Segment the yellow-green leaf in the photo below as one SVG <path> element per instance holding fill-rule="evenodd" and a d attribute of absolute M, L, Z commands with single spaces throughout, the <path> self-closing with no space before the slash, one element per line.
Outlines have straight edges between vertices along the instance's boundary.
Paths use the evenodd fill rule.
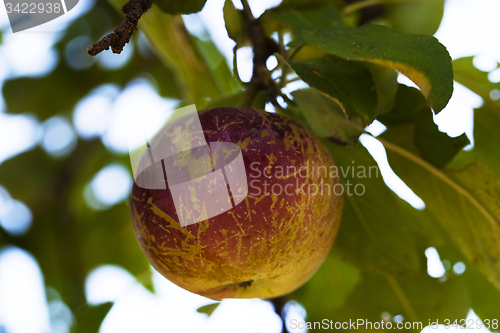
<path fill-rule="evenodd" d="M 232 0 L 226 0 L 223 9 L 225 25 L 228 35 L 232 39 L 238 44 L 241 44 L 247 37 L 245 29 L 245 20 L 242 11 L 235 8 Z"/>
<path fill-rule="evenodd" d="M 320 58 L 301 61 L 290 61 L 289 63 L 302 80 L 334 100 L 338 103 L 346 115 L 352 120 L 360 121 L 365 126 L 371 123 L 376 115 L 378 100 L 375 85 L 368 69 L 363 65 L 359 63 L 347 61 L 331 55 Z"/>
<path fill-rule="evenodd" d="M 197 312 L 206 314 L 209 316 L 215 311 L 220 304 L 220 302 L 216 302 L 218 303 L 212 303 L 201 307 L 196 310 Z"/>
<path fill-rule="evenodd" d="M 205 4 L 207 0 L 185 0 L 181 1 L 175 0 L 155 0 L 155 4 L 163 11 L 170 14 L 174 15 L 181 14 L 190 14 L 195 13 L 201 11 Z"/>
<path fill-rule="evenodd" d="M 498 190 L 500 186 L 500 179 L 497 173 L 479 159 L 459 169 L 446 168 L 442 169 L 437 168 L 419 156 L 412 145 L 411 132 L 407 125 L 401 125 L 390 129 L 382 135 L 382 142 L 386 148 L 389 161 L 392 168 L 405 182 L 426 204 L 426 209 L 432 213 L 464 254 L 496 287 L 500 289 L 500 222 L 500 208 L 498 202 Z"/>
<path fill-rule="evenodd" d="M 325 138 L 342 146 L 352 147 L 356 146 L 359 136 L 364 132 L 364 127 L 359 123 L 354 120 L 349 120 L 337 103 L 330 98 L 320 93 L 314 89 L 300 89 L 291 93 L 293 97 L 294 101 L 297 105 L 296 107 L 288 106 L 293 109 L 305 122 L 314 133 L 320 137 Z"/>
<path fill-rule="evenodd" d="M 434 123 L 432 115 L 429 108 L 425 104 L 425 100 L 417 89 L 409 87 L 405 85 L 400 85 L 397 95 L 394 108 L 389 112 L 377 118 L 381 122 L 388 127 L 402 125 L 411 125 L 412 129 L 409 133 L 418 152 L 429 162 L 437 167 L 443 167 L 449 163 L 457 153 L 463 149 L 470 142 L 465 134 L 455 138 L 450 137 L 445 133 L 439 131 L 438 126 Z"/>
<path fill-rule="evenodd" d="M 451 59 L 446 49 L 435 37 L 424 35 L 406 34 L 380 25 L 366 25 L 359 27 L 338 27 L 333 30 L 317 32 L 305 30 L 303 34 L 305 39 L 330 53 L 347 60 L 362 61 L 374 63 L 386 67 L 394 68 L 409 78 L 420 87 L 422 93 L 436 113 L 442 110 L 447 104 L 453 92 L 453 73 Z"/>

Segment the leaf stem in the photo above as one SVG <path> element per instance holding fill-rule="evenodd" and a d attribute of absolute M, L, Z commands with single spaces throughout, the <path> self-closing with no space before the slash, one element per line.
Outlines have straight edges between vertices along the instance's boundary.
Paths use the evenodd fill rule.
<path fill-rule="evenodd" d="M 418 322 L 420 321 L 418 316 L 416 312 L 413 308 L 408 298 L 401 287 L 397 280 L 394 276 L 386 275 L 386 278 L 400 301 L 408 314 L 410 318 L 413 322 Z"/>

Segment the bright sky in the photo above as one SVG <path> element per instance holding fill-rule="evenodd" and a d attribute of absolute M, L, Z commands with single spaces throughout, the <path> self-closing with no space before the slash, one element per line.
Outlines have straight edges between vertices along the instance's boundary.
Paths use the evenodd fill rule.
<path fill-rule="evenodd" d="M 97 304 L 108 301 L 116 301 L 100 332 L 216 332 L 280 332 L 280 322 L 269 303 L 259 300 L 225 300 L 210 318 L 195 312 L 197 308 L 212 301 L 181 289 L 155 273 L 154 282 L 157 292 L 154 296 L 136 282 L 128 272 L 114 266 L 103 266 L 91 273 L 87 279 L 86 294 L 89 302 Z M 152 88 L 140 81 L 131 84 L 122 95 L 114 86 L 101 87 L 82 100 L 75 109 L 73 119 L 54 118 L 41 125 L 33 115 L 5 115 L 3 99 L 0 100 L 0 162 L 39 143 L 51 154 L 62 155 L 70 153 L 77 135 L 83 137 L 102 136 L 106 145 L 112 150 L 127 151 L 127 144 L 121 132 L 120 115 L 127 108 L 134 108 L 135 96 L 149 94 L 153 102 L 150 109 L 174 108 L 177 102 L 160 98 Z M 0 250 L 0 333 L 3 325 L 8 333 L 67 332 L 73 317 L 53 288 L 44 293 L 42 275 L 33 257 L 21 249 L 11 248 Z M 498 41 L 500 0 L 447 0 L 444 20 L 436 36 L 448 49 L 453 58 L 476 55 L 475 63 L 480 69 L 492 71 L 500 60 L 500 45 Z M 92 1 L 81 0 L 75 9 L 64 16 L 31 32 L 11 34 L 5 10 L 0 9 L 0 27 L 5 27 L 4 42 L 0 47 L 0 86 L 7 77 L 23 75 L 40 75 L 50 70 L 58 60 L 51 47 L 57 38 L 57 32 L 73 18 L 87 10 Z M 455 93 L 447 108 L 434 118 L 441 130 L 455 136 L 465 132 L 470 136 L 472 132 L 472 109 L 481 105 L 481 99 L 456 83 Z M 121 165 L 110 165 L 98 173 L 83 194 L 88 204 L 95 209 L 104 209 L 126 197 L 126 187 L 109 191 L 109 182 L 127 183 L 131 173 Z M 227 37 L 222 16 L 223 0 L 209 0 L 202 13 L 185 17 L 188 28 L 195 32 L 207 30 L 229 60 L 232 56 L 233 42 Z M 0 225 L 13 234 L 25 233 L 31 224 L 31 213 L 28 207 L 13 198 L 0 186 Z M 381 166 L 385 180 L 399 195 L 416 207 L 423 208 L 424 204 L 388 167 L 384 149 L 373 139 L 364 136 L 362 143 L 367 146 Z M 127 51 L 119 59 L 108 52 L 94 60 L 84 59 L 73 66 L 87 66 L 95 60 L 99 66 L 118 66 L 127 59 Z M 426 251 L 429 262 L 429 274 L 434 277 L 442 277 L 444 270 L 437 252 L 431 248 Z M 251 50 L 247 48 L 238 53 L 241 78 L 249 80 Z M 279 0 L 265 1 L 249 0 L 254 15 L 258 16 L 267 8 L 279 4 Z M 289 317 L 301 318 L 305 312 L 300 306 L 290 305 Z M 25 45 L 36 45 L 37 53 L 26 52 Z M 493 80 L 500 81 L 500 69 L 490 75 Z M 70 47 L 82 47 L 88 41 L 77 41 Z M 463 271 L 463 267 L 456 263 L 452 268 L 458 272 Z M 371 130 L 380 133 L 380 126 L 374 125 Z M 241 4 L 236 0 L 235 5 L 241 8 Z M 48 306 L 45 297 L 50 299 Z M 470 318 L 475 318 L 471 311 Z"/>

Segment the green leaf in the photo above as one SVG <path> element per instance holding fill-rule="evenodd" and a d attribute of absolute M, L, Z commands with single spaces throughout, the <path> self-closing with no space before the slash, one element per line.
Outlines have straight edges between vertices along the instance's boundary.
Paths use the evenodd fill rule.
<path fill-rule="evenodd" d="M 500 127 L 500 100 L 493 100 L 490 95 L 492 91 L 500 90 L 500 82 L 494 83 L 489 81 L 487 72 L 482 71 L 473 66 L 473 57 L 456 59 L 453 63 L 456 80 L 458 82 L 482 97 L 483 101 L 483 105 L 474 111 L 474 148 L 470 151 L 462 153 L 462 157 L 465 162 L 470 162 L 477 158 L 479 158 L 500 175 L 500 148 L 497 143 L 500 138 L 500 134 L 498 130 Z"/>
<path fill-rule="evenodd" d="M 422 34 L 433 35 L 439 27 L 444 13 L 444 0 L 436 0 L 432 1 L 424 0 L 418 1 L 401 1 L 397 3 L 390 3 L 390 1 L 383 1 L 384 14 L 381 16 L 384 20 L 388 21 L 391 27 L 402 32 L 416 34 Z"/>
<path fill-rule="evenodd" d="M 341 0 L 283 0 L 280 5 L 271 9 L 271 10 L 276 11 L 286 10 L 291 8 L 296 9 L 305 10 L 305 9 L 317 7 L 326 5 L 330 5 L 334 7 L 339 10 L 344 6 L 344 2 Z"/>
<path fill-rule="evenodd" d="M 202 10 L 207 0 L 185 0 L 181 1 L 171 0 L 155 0 L 155 4 L 164 12 L 168 13 L 172 15 L 185 14 L 189 14 L 196 13 Z"/>
<path fill-rule="evenodd" d="M 314 89 L 300 89 L 291 93 L 297 106 L 292 109 L 300 116 L 313 132 L 320 137 L 325 138 L 342 146 L 353 147 L 357 144 L 359 137 L 364 132 L 364 127 L 359 123 L 353 120 L 349 120 L 337 103 L 330 98 L 323 95 Z"/>
<path fill-rule="evenodd" d="M 328 30 L 332 29 L 338 25 L 343 25 L 340 14 L 332 6 L 324 6 L 308 7 L 299 9 L 295 8 L 289 8 L 285 10 L 278 10 L 281 6 L 270 12 L 269 17 L 286 24 L 291 28 L 294 39 L 289 46 L 297 46 L 304 42 L 303 33 L 304 29 L 311 30 L 316 30 L 320 29 L 324 30 Z"/>
<path fill-rule="evenodd" d="M 326 144 L 335 161 L 344 184 L 344 205 L 342 223 L 333 250 L 346 260 L 364 271 L 374 272 L 384 274 L 401 274 L 420 271 L 422 267 L 420 256 L 428 245 L 423 239 L 433 239 L 427 224 L 432 224 L 432 219 L 427 219 L 424 212 L 416 210 L 390 190 L 384 182 L 380 174 L 377 164 L 363 146 L 359 145 L 354 149 L 348 149 L 342 148 L 332 143 Z"/>
<path fill-rule="evenodd" d="M 453 62 L 453 68 L 456 81 L 482 97 L 487 103 L 491 103 L 500 108 L 500 100 L 492 100 L 490 96 L 492 90 L 496 89 L 500 89 L 500 82 L 493 83 L 488 78 L 488 72 L 485 72 L 478 69 L 473 65 L 473 56 L 456 59 Z"/>
<path fill-rule="evenodd" d="M 369 70 L 372 76 L 377 92 L 378 99 L 378 103 L 377 114 L 383 114 L 387 112 L 393 108 L 399 84 L 397 80 L 398 75 L 397 71 L 391 68 L 384 67 L 380 66 L 370 63 L 365 63 L 365 65 Z"/>
<path fill-rule="evenodd" d="M 497 259 L 500 254 L 500 213 L 496 188 L 500 187 L 500 164 L 495 153 L 498 149 L 494 143 L 498 137 L 495 125 L 499 125 L 499 110 L 492 101 L 485 99 L 485 107 L 475 111 L 475 147 L 471 152 L 461 151 L 447 168 L 437 168 L 423 159 L 415 146 L 411 126 L 402 124 L 390 128 L 382 136 L 391 166 L 397 173 L 425 203 L 427 208 L 436 218 L 465 257 L 494 285 L 500 289 L 500 264 Z M 478 92 L 488 96 L 494 84 L 488 81 L 487 74 L 474 68 L 472 64 L 472 58 L 467 58 L 454 63 L 458 79 Z"/>
<path fill-rule="evenodd" d="M 492 319 L 497 319 L 500 312 L 500 290 L 496 289 L 487 279 L 487 278 L 476 269 L 452 243 L 451 240 L 447 240 L 445 246 L 437 247 L 441 260 L 448 260 L 452 266 L 461 261 L 465 266 L 465 272 L 457 276 L 453 271 L 448 271 L 445 275 L 461 280 L 469 296 L 471 306 L 473 310 L 483 321 L 487 319 L 490 320 L 490 325 Z"/>
<path fill-rule="evenodd" d="M 77 333 L 98 332 L 101 325 L 104 319 L 113 305 L 110 301 L 109 303 L 105 303 L 94 306 L 86 305 L 75 313 L 76 321 L 76 325 L 73 326 L 71 330 L 72 333 Z"/>
<path fill-rule="evenodd" d="M 448 164 L 458 152 L 462 150 L 469 142 L 465 133 L 456 138 L 451 138 L 446 134 L 438 130 L 438 126 L 434 123 L 432 114 L 430 110 L 426 105 L 425 100 L 417 89 L 408 87 L 404 85 L 400 85 L 398 91 L 394 108 L 388 113 L 378 118 L 378 120 L 388 127 L 398 125 L 412 125 L 411 136 L 415 146 L 424 159 L 436 167 L 441 168 Z"/>
<path fill-rule="evenodd" d="M 329 54 L 323 50 L 316 46 L 311 44 L 306 44 L 297 49 L 297 51 L 293 57 L 294 62 L 295 61 L 301 61 L 315 59 L 327 56 L 329 56 Z"/>
<path fill-rule="evenodd" d="M 307 321 L 313 325 L 317 322 L 324 323 L 324 318 L 328 319 L 326 325 L 345 322 L 350 323 L 357 323 L 360 318 L 364 322 L 356 328 L 349 325 L 342 330 L 351 331 L 375 332 L 381 330 L 372 328 L 375 323 L 380 323 L 383 319 L 392 323 L 392 330 L 397 329 L 397 325 L 392 319 L 397 315 L 402 315 L 404 319 L 403 323 L 419 325 L 404 331 L 411 332 L 419 332 L 431 323 L 439 322 L 443 325 L 445 318 L 452 321 L 466 318 L 470 305 L 467 292 L 464 287 L 464 278 L 460 277 L 453 277 L 444 282 L 430 277 L 425 270 L 417 274 L 409 274 L 401 276 L 393 276 L 368 273 L 363 273 L 331 254 L 325 261 L 316 274 L 303 287 L 286 297 L 295 300 L 304 306 L 307 312 Z M 309 327 L 309 332 L 320 332 L 327 328 Z"/>
<path fill-rule="evenodd" d="M 225 0 L 223 9 L 225 25 L 228 36 L 238 45 L 243 44 L 248 37 L 245 28 L 245 20 L 242 11 L 235 8 L 232 0 Z"/>
<path fill-rule="evenodd" d="M 350 119 L 354 121 L 359 121 L 365 126 L 371 123 L 376 116 L 377 104 L 377 97 L 375 85 L 367 68 L 360 63 L 347 61 L 331 55 L 322 58 L 299 61 L 290 61 L 289 63 L 299 76 L 303 80 L 311 86 L 335 100 Z"/>
<path fill-rule="evenodd" d="M 406 324 L 420 323 L 411 329 L 407 329 L 408 332 L 419 332 L 431 323 L 439 322 L 444 323 L 445 318 L 452 321 L 466 318 L 469 308 L 467 295 L 460 280 L 452 279 L 443 283 L 423 273 L 416 275 L 410 275 L 398 277 L 364 274 L 361 282 L 341 310 L 328 317 L 334 321 L 345 321 L 361 319 L 372 323 L 381 322 L 384 311 L 391 316 L 402 315 Z M 364 325 L 353 331 L 379 331 Z M 397 329 L 396 323 L 392 321 L 392 330 Z"/>
<path fill-rule="evenodd" d="M 212 303 L 201 307 L 196 310 L 197 312 L 206 314 L 209 316 L 213 315 L 212 314 L 217 308 L 220 304 L 220 302 L 216 302 L 218 303 Z"/>
<path fill-rule="evenodd" d="M 5 161 L 0 166 L 0 184 L 6 187 L 10 194 L 13 198 L 24 202 L 29 206 L 40 199 L 39 195 L 47 184 L 47 178 L 55 177 L 57 173 L 57 160 L 48 157 L 47 153 L 38 148 L 27 152 L 23 153 Z M 36 162 L 37 168 L 32 167 Z"/>
<path fill-rule="evenodd" d="M 437 113 L 445 107 L 451 97 L 453 90 L 453 74 L 450 57 L 445 47 L 432 36 L 407 34 L 380 25 L 367 25 L 359 27 L 338 27 L 332 31 L 315 32 L 311 31 L 304 31 L 304 39 L 318 46 L 326 51 L 344 59 L 370 62 L 379 65 L 396 69 L 417 84 L 433 109 Z"/>
<path fill-rule="evenodd" d="M 473 262 L 482 273 L 486 275 L 491 282 L 500 288 L 500 262 L 498 258 L 500 254 L 500 209 L 498 205 L 497 189 L 500 188 L 500 179 L 497 173 L 479 159 L 458 169 L 445 168 L 440 170 L 422 158 L 412 145 L 411 126 L 401 125 L 387 130 L 382 136 L 381 140 L 385 147 L 391 167 L 405 182 L 426 204 L 426 208 L 434 215 L 448 235 L 461 249 L 469 261 Z"/>
<path fill-rule="evenodd" d="M 224 56 L 213 42 L 208 37 L 206 40 L 192 36 L 192 38 L 198 51 L 202 57 L 208 68 L 211 72 L 218 89 L 222 92 L 232 92 L 242 87 L 236 82 L 233 72 L 229 67 Z"/>
<path fill-rule="evenodd" d="M 491 320 L 497 319 L 500 312 L 500 291 L 486 279 L 486 277 L 477 271 L 471 263 L 466 265 L 466 271 L 464 274 L 465 283 L 471 300 L 471 306 L 476 315 L 484 321 L 489 320 L 491 325 Z"/>
<path fill-rule="evenodd" d="M 245 100 L 246 92 L 245 90 L 240 90 L 240 91 L 224 94 L 207 102 L 204 108 L 210 108 L 220 106 L 241 106 Z M 264 110 L 267 99 L 267 95 L 261 91 L 255 97 L 252 102 L 252 107 L 257 109 Z"/>
<path fill-rule="evenodd" d="M 151 282 L 152 276 L 149 263 L 145 256 L 141 250 L 133 232 L 130 221 L 129 208 L 126 204 L 120 203 L 107 210 L 96 212 L 89 209 L 83 205 L 74 208 L 74 214 L 78 217 L 76 221 L 76 231 L 83 239 L 77 243 L 79 250 L 82 254 L 83 259 L 82 264 L 85 269 L 89 271 L 101 265 L 108 264 L 114 264 L 122 267 L 136 277 L 138 281 L 151 291 L 154 292 Z"/>
<path fill-rule="evenodd" d="M 497 176 L 500 176 L 500 147 L 498 144 L 498 140 L 500 140 L 500 134 L 498 130 L 500 127 L 500 107 L 485 99 L 483 106 L 474 110 L 474 146 L 472 150 L 461 153 L 461 159 L 455 161 L 457 165 L 461 164 L 465 165 L 479 159 L 497 173 Z"/>
<path fill-rule="evenodd" d="M 337 255 L 329 254 L 318 270 L 306 284 L 294 292 L 286 296 L 286 299 L 295 300 L 304 306 L 308 313 L 308 319 L 319 318 L 329 318 L 332 312 L 342 307 L 351 293 L 361 281 L 362 274 L 359 269 L 343 261 Z"/>
<path fill-rule="evenodd" d="M 180 87 L 185 104 L 199 101 L 207 97 L 214 97 L 219 95 L 223 92 L 211 72 L 201 54 L 197 51 L 192 39 L 189 34 L 184 25 L 180 16 L 172 17 L 159 11 L 153 7 L 141 18 L 140 25 L 151 43 L 166 66 L 174 71 L 178 80 L 178 87 Z"/>

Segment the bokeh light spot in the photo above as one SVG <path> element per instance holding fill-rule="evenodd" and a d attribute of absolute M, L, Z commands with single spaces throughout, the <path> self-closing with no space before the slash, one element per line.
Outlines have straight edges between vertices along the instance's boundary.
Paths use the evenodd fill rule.
<path fill-rule="evenodd" d="M 42 147 L 50 154 L 54 156 L 62 156 L 71 153 L 76 145 L 76 135 L 69 121 L 64 118 L 56 116 L 47 120 L 44 125 L 44 135 L 42 141 Z"/>
<path fill-rule="evenodd" d="M 127 197 L 132 184 L 130 173 L 128 171 L 124 166 L 117 164 L 112 164 L 104 168 L 97 173 L 91 182 L 88 188 L 93 196 L 102 207 L 98 205 L 96 206 L 92 202 L 88 202 L 88 195 L 83 194 L 88 204 L 90 204 L 92 208 L 100 208 L 104 209 L 124 200 Z"/>

